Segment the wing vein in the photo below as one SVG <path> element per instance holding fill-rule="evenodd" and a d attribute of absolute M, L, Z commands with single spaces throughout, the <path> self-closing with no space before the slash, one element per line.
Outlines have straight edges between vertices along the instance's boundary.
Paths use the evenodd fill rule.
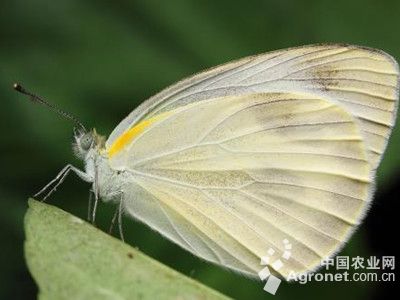
<path fill-rule="evenodd" d="M 315 51 L 311 51 L 297 56 L 295 56 L 283 61 L 269 67 L 253 74 L 239 81 L 238 83 L 245 81 L 253 77 L 255 77 L 261 73 L 266 71 L 270 71 L 272 69 L 285 64 L 292 61 L 298 60 L 312 54 L 321 53 L 333 50 L 334 49 L 341 49 L 338 47 L 333 47 L 331 48 L 319 49 Z M 329 54 L 325 56 L 322 56 L 319 58 L 323 58 L 347 52 L 350 50 L 348 49 L 342 49 L 342 50 L 338 52 L 333 54 Z"/>
<path fill-rule="evenodd" d="M 182 240 L 186 245 L 187 247 L 191 249 L 194 254 L 198 253 L 197 252 L 193 247 L 183 236 L 179 231 L 174 223 L 171 219 L 167 212 L 165 210 L 160 203 L 156 201 L 156 202 L 168 221 L 172 227 L 173 229 L 176 233 Z"/>
<path fill-rule="evenodd" d="M 197 213 L 201 215 L 223 231 L 230 237 L 234 240 L 240 244 L 251 253 L 254 254 L 253 252 L 244 245 L 242 244 L 224 228 L 220 226 L 213 220 L 208 216 L 199 210 L 199 209 L 180 199 L 177 200 L 181 202 L 182 202 L 196 211 L 197 211 Z M 135 182 L 143 188 L 149 193 L 161 201 L 166 205 L 172 209 L 178 214 L 190 222 L 187 217 L 183 215 L 172 206 L 170 205 L 166 202 L 161 200 L 149 189 L 144 185 L 136 180 Z M 248 266 L 245 261 L 244 261 L 239 257 L 235 255 L 230 250 L 226 248 L 216 240 L 215 239 L 215 243 L 216 243 L 223 249 L 233 257 L 237 259 L 243 264 L 247 266 Z M 201 228 L 192 223 L 190 223 L 194 226 L 201 232 L 207 235 L 207 234 L 202 231 Z"/>

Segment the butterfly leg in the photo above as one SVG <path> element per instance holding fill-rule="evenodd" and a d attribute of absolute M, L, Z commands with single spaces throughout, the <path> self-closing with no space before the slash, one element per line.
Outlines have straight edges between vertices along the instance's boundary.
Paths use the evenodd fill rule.
<path fill-rule="evenodd" d="M 92 189 L 89 189 L 89 197 L 88 204 L 87 221 L 90 222 L 91 220 L 91 215 L 92 205 L 93 195 L 94 193 Z"/>
<path fill-rule="evenodd" d="M 113 229 L 118 216 L 119 208 L 119 206 L 117 206 L 114 213 L 109 229 L 108 233 L 109 233 L 111 236 L 112 232 Z"/>
<path fill-rule="evenodd" d="M 54 187 L 43 197 L 42 201 L 45 201 L 51 194 L 57 190 L 58 186 L 62 184 L 68 174 L 72 171 L 76 174 L 83 180 L 87 182 L 89 182 L 93 181 L 92 177 L 84 172 L 73 166 L 69 164 L 63 168 L 54 179 L 47 184 L 47 185 L 34 195 L 34 197 L 37 197 L 42 194 L 47 190 L 55 183 Z"/>
<path fill-rule="evenodd" d="M 124 238 L 122 224 L 123 204 L 123 192 L 118 192 L 116 195 L 120 196 L 120 200 L 118 205 L 115 210 L 109 229 L 109 234 L 111 234 L 114 227 L 116 221 L 118 220 L 118 225 L 120 237 L 123 242 L 124 242 Z"/>
<path fill-rule="evenodd" d="M 69 165 L 68 165 L 64 167 L 53 180 L 52 180 L 38 192 L 35 195 L 34 193 L 34 197 L 36 197 L 43 193 L 46 190 L 54 183 L 60 179 L 62 177 L 69 167 Z"/>
<path fill-rule="evenodd" d="M 96 216 L 97 208 L 99 197 L 99 192 L 98 173 L 98 169 L 99 168 L 95 167 L 94 173 L 93 188 L 94 198 L 94 203 L 92 213 L 92 219 L 91 221 L 94 226 L 95 224 L 95 220 Z"/>
<path fill-rule="evenodd" d="M 121 193 L 121 198 L 119 203 L 118 216 L 118 224 L 120 236 L 122 241 L 124 242 L 124 238 L 122 225 L 122 221 L 123 205 L 122 207 L 123 201 L 123 193 Z"/>

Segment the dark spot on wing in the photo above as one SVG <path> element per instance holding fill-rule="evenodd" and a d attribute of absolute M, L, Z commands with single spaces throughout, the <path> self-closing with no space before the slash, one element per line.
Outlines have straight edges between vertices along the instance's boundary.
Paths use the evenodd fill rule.
<path fill-rule="evenodd" d="M 335 69 L 332 68 L 332 66 L 322 66 L 314 69 L 310 72 L 311 78 L 311 82 L 324 91 L 329 91 L 331 87 L 335 87 L 339 85 L 339 80 L 335 79 L 338 75 L 339 71 Z"/>

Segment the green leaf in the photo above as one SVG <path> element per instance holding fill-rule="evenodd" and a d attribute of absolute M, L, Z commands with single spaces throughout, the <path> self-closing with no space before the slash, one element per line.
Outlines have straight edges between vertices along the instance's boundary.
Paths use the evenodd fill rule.
<path fill-rule="evenodd" d="M 30 199 L 28 211 L 25 218 L 26 239 L 25 244 L 25 255 L 28 266 L 39 287 L 39 299 L 45 299 L 190 299 L 229 299 L 209 288 L 163 265 L 117 239 L 110 236 L 78 218 L 56 207 Z"/>

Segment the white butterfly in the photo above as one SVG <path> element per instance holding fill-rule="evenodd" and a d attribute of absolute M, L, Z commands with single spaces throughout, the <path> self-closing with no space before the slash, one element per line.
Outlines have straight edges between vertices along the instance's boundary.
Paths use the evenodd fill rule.
<path fill-rule="evenodd" d="M 370 204 L 374 187 L 374 177 L 395 121 L 399 84 L 399 69 L 394 59 L 382 51 L 356 46 L 331 44 L 333 45 L 314 45 L 277 51 L 246 58 L 219 66 L 183 80 L 159 93 L 143 103 L 119 124 L 106 141 L 93 130 L 88 132 L 83 126 L 75 134 L 75 151 L 85 162 L 85 170 L 81 171 L 73 166 L 67 166 L 52 183 L 60 184 L 70 169 L 92 184 L 96 195 L 103 200 L 116 202 L 119 206 L 119 218 L 122 212 L 143 222 L 180 246 L 203 259 L 251 276 L 256 276 L 260 268 L 260 259 L 270 247 L 283 252 L 282 239 L 289 238 L 293 246 L 291 257 L 276 273 L 286 277 L 290 271 L 301 273 L 313 270 L 319 266 L 321 260 L 338 252 L 361 221 Z"/>

